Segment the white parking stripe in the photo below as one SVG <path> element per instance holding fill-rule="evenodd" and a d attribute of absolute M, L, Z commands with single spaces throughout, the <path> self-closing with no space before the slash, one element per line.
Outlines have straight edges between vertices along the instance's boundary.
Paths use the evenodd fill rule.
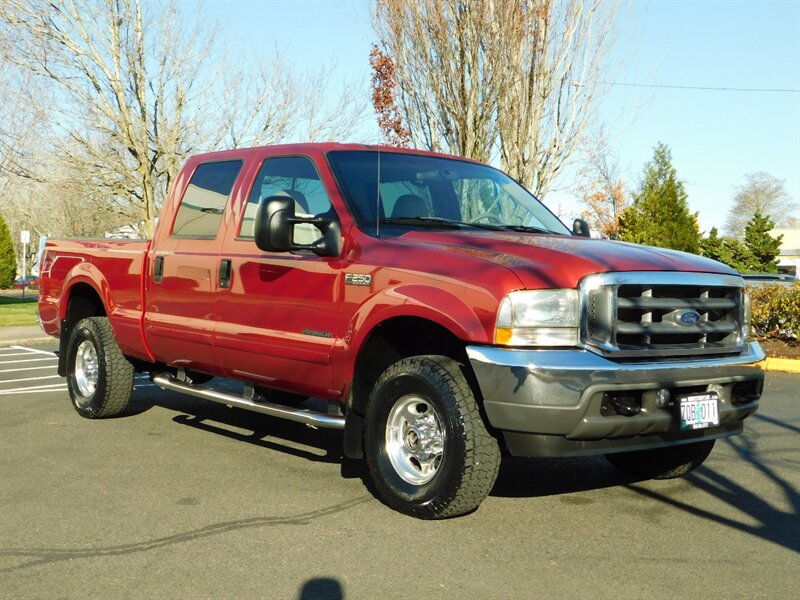
<path fill-rule="evenodd" d="M 5 365 L 12 364 L 29 363 L 34 362 L 38 362 L 51 361 L 55 360 L 55 357 L 48 358 L 44 358 L 26 359 L 22 360 L 4 361 L 3 360 L 1 364 Z"/>
<path fill-rule="evenodd" d="M 46 391 L 55 388 L 62 389 L 66 389 L 66 384 L 62 383 L 58 383 L 56 384 L 49 384 L 41 386 L 27 386 L 18 388 L 14 388 L 6 390 L 2 390 L 2 394 L 10 393 L 26 391 L 34 391 L 39 390 Z"/>
<path fill-rule="evenodd" d="M 23 371 L 41 370 L 46 369 L 51 369 L 57 365 L 43 365 L 36 367 L 29 367 L 12 369 L 4 370 L 0 370 L 0 374 L 9 373 L 15 373 Z"/>
<path fill-rule="evenodd" d="M 25 378 L 21 379 L 7 380 L 0 380 L 0 383 L 17 383 L 27 381 L 37 381 L 41 380 L 46 379 L 60 378 L 60 375 L 45 375 L 47 376 Z"/>
<path fill-rule="evenodd" d="M 25 347 L 21 346 L 11 346 L 10 348 L 21 350 L 25 350 L 32 353 L 37 354 L 43 354 L 51 356 L 56 356 L 54 352 L 50 351 L 46 351 L 38 349 Z"/>
<path fill-rule="evenodd" d="M 67 390 L 66 385 L 57 387 L 44 389 L 40 388 L 33 388 L 29 390 L 20 390 L 2 391 L 3 395 L 20 394 L 44 393 L 53 392 L 62 392 Z"/>
<path fill-rule="evenodd" d="M 9 357 L 20 356 L 30 356 L 31 353 L 27 352 L 22 352 L 18 353 L 0 353 L 0 359 Z"/>

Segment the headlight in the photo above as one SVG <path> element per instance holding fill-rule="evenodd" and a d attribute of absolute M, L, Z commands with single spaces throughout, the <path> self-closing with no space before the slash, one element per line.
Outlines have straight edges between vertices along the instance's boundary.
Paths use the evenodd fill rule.
<path fill-rule="evenodd" d="M 501 301 L 497 316 L 495 332 L 495 343 L 512 346 L 574 346 L 578 344 L 578 336 L 580 316 L 578 291 L 569 289 L 556 290 L 526 290 L 510 292 Z"/>

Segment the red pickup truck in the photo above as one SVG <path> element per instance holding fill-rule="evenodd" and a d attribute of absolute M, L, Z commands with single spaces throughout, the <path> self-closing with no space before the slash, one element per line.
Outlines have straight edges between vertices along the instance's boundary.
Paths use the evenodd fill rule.
<path fill-rule="evenodd" d="M 365 459 L 377 491 L 388 506 L 423 519 L 455 516 L 474 510 L 492 489 L 503 453 L 534 457 L 605 455 L 614 466 L 640 477 L 670 478 L 688 473 L 707 457 L 717 439 L 742 432 L 744 418 L 756 411 L 763 384 L 761 347 L 748 339 L 749 315 L 741 277 L 723 264 L 680 252 L 589 238 L 587 224 L 577 219 L 571 231 L 520 185 L 497 169 L 465 159 L 424 152 L 357 145 L 305 144 L 222 151 L 191 157 L 172 186 L 152 241 L 48 240 L 41 264 L 39 311 L 44 330 L 60 338 L 59 373 L 66 377 L 73 405 L 84 418 L 101 418 L 121 414 L 131 396 L 135 371 L 147 371 L 162 388 L 319 427 L 343 429 L 344 456 Z M 213 386 L 213 376 L 240 382 L 241 392 Z"/>

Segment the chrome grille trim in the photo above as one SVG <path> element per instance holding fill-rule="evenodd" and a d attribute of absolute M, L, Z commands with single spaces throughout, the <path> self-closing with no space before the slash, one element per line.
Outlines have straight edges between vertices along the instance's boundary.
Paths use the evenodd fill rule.
<path fill-rule="evenodd" d="M 745 334 L 742 329 L 743 295 L 743 281 L 739 276 L 698 273 L 665 272 L 628 272 L 598 274 L 585 277 L 580 284 L 581 307 L 581 342 L 585 348 L 600 354 L 632 359 L 659 356 L 674 356 L 728 354 L 741 352 L 744 348 Z M 699 313 L 699 322 L 685 325 L 678 320 L 685 311 Z"/>

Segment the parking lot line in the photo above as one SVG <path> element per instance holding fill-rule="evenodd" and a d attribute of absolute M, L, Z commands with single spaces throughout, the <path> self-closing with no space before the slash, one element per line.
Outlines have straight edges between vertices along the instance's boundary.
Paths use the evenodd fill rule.
<path fill-rule="evenodd" d="M 49 365 L 45 365 L 34 367 L 27 367 L 19 368 L 4 370 L 0 370 L 0 375 L 6 373 L 15 373 L 25 371 L 30 371 L 47 369 L 51 369 L 57 365 L 51 364 Z"/>
<path fill-rule="evenodd" d="M 19 390 L 3 390 L 1 395 L 24 394 L 41 393 L 58 392 L 62 392 L 67 390 L 67 386 L 59 384 L 57 387 L 49 387 L 45 388 L 37 387 L 29 389 Z"/>
<path fill-rule="evenodd" d="M 50 351 L 46 351 L 38 349 L 21 346 L 14 345 L 9 347 L 13 349 L 24 350 L 36 354 L 43 354 L 51 356 L 56 356 L 55 352 Z"/>
<path fill-rule="evenodd" d="M 47 358 L 42 358 L 28 359 L 8 361 L 4 361 L 1 363 L 5 365 L 12 364 L 28 363 L 35 362 L 40 362 L 57 360 L 55 356 Z"/>
<path fill-rule="evenodd" d="M 34 390 L 43 390 L 56 387 L 66 387 L 66 382 L 60 382 L 58 383 L 54 383 L 46 384 L 38 386 L 29 386 L 31 385 L 16 388 L 12 388 L 7 390 L 2 390 L 3 393 L 10 392 L 16 392 Z"/>
<path fill-rule="evenodd" d="M 47 375 L 39 377 L 31 377 L 19 379 L 7 380 L 0 380 L 1 383 L 16 383 L 28 381 L 37 381 L 45 379 L 61 378 L 61 375 Z"/>

